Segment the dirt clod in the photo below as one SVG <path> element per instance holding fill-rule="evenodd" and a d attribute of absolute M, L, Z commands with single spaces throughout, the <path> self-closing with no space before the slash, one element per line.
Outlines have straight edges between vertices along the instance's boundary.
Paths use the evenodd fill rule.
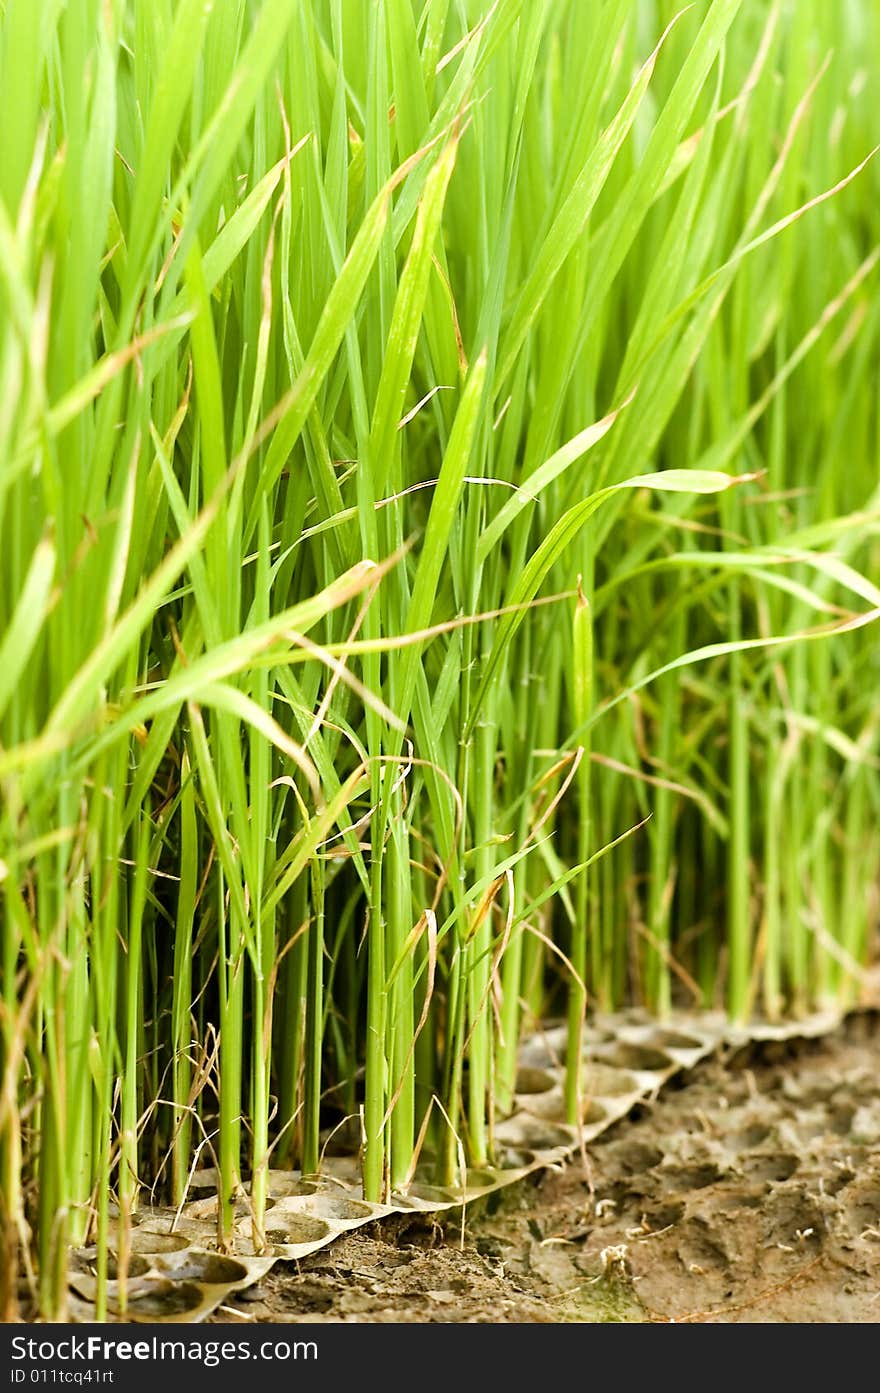
<path fill-rule="evenodd" d="M 301 1262 L 277 1265 L 254 1292 L 230 1300 L 257 1321 L 538 1321 L 877 1322 L 880 1311 L 880 1026 L 862 1016 L 821 1042 L 750 1049 L 724 1064 L 714 1060 L 695 1067 L 682 1087 L 665 1089 L 651 1108 L 640 1108 L 588 1147 L 592 1187 L 580 1160 L 516 1183 L 490 1206 L 481 1200 L 468 1208 L 462 1246 L 460 1214 L 402 1216 L 347 1235 L 327 1250 Z"/>

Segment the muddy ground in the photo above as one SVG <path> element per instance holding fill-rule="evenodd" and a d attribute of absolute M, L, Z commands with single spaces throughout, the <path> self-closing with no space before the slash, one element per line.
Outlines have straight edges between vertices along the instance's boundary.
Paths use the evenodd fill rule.
<path fill-rule="evenodd" d="M 590 1145 L 586 1169 L 580 1158 L 558 1171 L 535 1176 L 468 1208 L 462 1235 L 461 1214 L 438 1221 L 407 1216 L 352 1233 L 300 1263 L 279 1263 L 262 1283 L 230 1301 L 214 1319 L 258 1321 L 558 1322 L 563 1321 L 880 1322 L 880 1025 L 877 1017 L 860 1016 L 824 1041 L 757 1047 L 699 1066 Z"/>

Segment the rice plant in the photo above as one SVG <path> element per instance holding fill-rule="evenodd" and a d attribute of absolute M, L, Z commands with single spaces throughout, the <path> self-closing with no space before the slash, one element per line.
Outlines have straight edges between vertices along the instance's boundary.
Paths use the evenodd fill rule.
<path fill-rule="evenodd" d="M 69 1246 L 96 1243 L 101 1317 L 112 1248 L 124 1270 L 132 1216 L 151 1196 L 182 1203 L 197 1167 L 216 1169 L 219 1245 L 231 1247 L 236 1199 L 246 1191 L 262 1242 L 270 1165 L 318 1171 L 328 1129 L 354 1135 L 368 1199 L 408 1187 L 419 1164 L 449 1183 L 495 1157 L 492 1120 L 510 1106 L 520 1036 L 549 1016 L 568 1017 L 568 1118 L 581 1117 L 584 1015 L 637 1000 L 662 1015 L 676 1003 L 775 1017 L 857 997 L 878 922 L 878 523 L 878 72 L 878 0 L 702 0 L 686 9 L 656 0 L 6 0 L 0 10 L 0 805 L 3 1313 L 13 1315 L 22 1285 L 42 1313 L 64 1316 Z"/>

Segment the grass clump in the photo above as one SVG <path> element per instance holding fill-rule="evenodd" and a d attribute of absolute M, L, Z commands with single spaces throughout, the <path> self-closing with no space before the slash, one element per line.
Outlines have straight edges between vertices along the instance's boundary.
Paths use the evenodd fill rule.
<path fill-rule="evenodd" d="M 492 1118 L 511 1104 L 518 1036 L 548 1012 L 569 1011 L 568 1115 L 580 1116 L 579 1040 L 585 1008 L 639 999 L 661 1014 L 676 1000 L 774 1016 L 856 996 L 878 917 L 877 535 L 877 244 L 876 74 L 863 63 L 880 39 L 879 6 L 704 0 L 680 14 L 664 1 L 224 0 L 7 0 L 0 21 L 0 684 L 3 1303 L 14 1309 L 19 1268 L 32 1276 L 44 1312 L 63 1313 L 68 1245 L 95 1239 L 102 1315 L 110 1238 L 124 1249 L 131 1217 L 148 1192 L 183 1201 L 195 1164 L 218 1166 L 220 1240 L 228 1246 L 243 1176 L 262 1232 L 269 1162 L 318 1169 L 324 1124 L 356 1119 L 368 1198 L 407 1185 L 420 1156 L 446 1181 L 493 1158 Z"/>

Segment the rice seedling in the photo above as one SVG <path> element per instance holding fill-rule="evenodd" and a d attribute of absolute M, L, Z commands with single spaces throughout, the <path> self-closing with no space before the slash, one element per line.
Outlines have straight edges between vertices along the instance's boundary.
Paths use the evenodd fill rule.
<path fill-rule="evenodd" d="M 183 1202 L 197 1168 L 215 1173 L 219 1246 L 233 1249 L 243 1207 L 262 1246 L 271 1164 L 318 1171 L 328 1128 L 357 1135 L 367 1198 L 407 1188 L 420 1165 L 448 1183 L 497 1158 L 492 1125 L 512 1102 L 518 1038 L 548 1014 L 568 1017 L 566 1112 L 577 1123 L 586 1092 L 579 1061 L 585 1011 L 637 1000 L 661 1015 L 679 1001 L 774 1017 L 856 997 L 878 920 L 878 536 L 876 72 L 864 62 L 880 41 L 877 0 L 833 7 L 816 0 L 703 0 L 681 12 L 665 0 L 215 0 L 5 0 L 0 23 L 0 894 L 2 898 L 2 1310 L 13 1313 L 23 1280 L 43 1313 L 64 1316 L 69 1246 L 94 1243 L 101 1318 L 113 1251 L 124 1273 L 133 1215 L 149 1194 Z"/>

